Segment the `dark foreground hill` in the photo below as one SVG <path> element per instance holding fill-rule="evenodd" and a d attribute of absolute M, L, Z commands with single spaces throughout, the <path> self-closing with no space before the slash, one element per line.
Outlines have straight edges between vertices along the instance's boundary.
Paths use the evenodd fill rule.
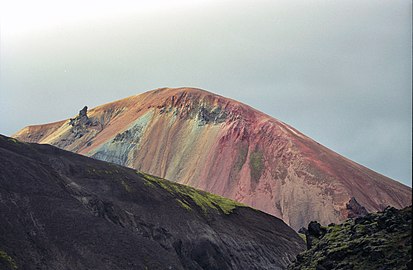
<path fill-rule="evenodd" d="M 308 250 L 297 256 L 297 261 L 288 268 L 292 270 L 305 270 L 309 269 L 326 270 L 340 269 L 381 270 L 388 270 L 392 269 L 403 270 L 412 269 L 412 206 L 400 210 L 390 207 L 386 208 L 383 212 L 369 214 L 364 217 L 359 217 L 355 219 L 350 219 L 339 225 L 332 224 L 327 227 L 322 227 L 318 222 L 311 222 L 306 230 L 306 234 Z"/>
<path fill-rule="evenodd" d="M 304 243 L 299 236 L 280 219 L 217 196 L 137 172 L 131 169 L 81 156 L 47 145 L 28 144 L 0 135 L 0 269 L 210 269 L 283 269 L 304 247 Z"/>

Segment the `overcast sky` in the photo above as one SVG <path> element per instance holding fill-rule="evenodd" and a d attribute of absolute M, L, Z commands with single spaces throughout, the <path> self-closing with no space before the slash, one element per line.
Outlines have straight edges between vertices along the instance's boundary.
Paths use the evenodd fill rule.
<path fill-rule="evenodd" d="M 345 156 L 385 175 L 411 186 L 412 180 L 412 4 L 411 0 L 339 1 L 239 1 L 150 0 L 144 1 L 54 1 L 50 0 L 26 1 L 0 1 L 1 22 L 0 59 L 0 133 L 10 135 L 26 125 L 56 121 L 73 116 L 85 105 L 91 107 L 156 88 L 187 86 L 198 87 L 248 104 L 293 126 L 324 145 Z"/>

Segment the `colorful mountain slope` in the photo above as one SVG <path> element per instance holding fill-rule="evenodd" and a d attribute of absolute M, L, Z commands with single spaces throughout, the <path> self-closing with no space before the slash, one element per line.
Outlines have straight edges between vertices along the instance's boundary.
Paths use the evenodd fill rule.
<path fill-rule="evenodd" d="M 0 269 L 9 269 L 163 269 L 284 269 L 305 246 L 304 241 L 280 219 L 227 199 L 117 165 L 88 158 L 47 145 L 27 144 L 0 135 Z"/>
<path fill-rule="evenodd" d="M 86 107 L 74 118 L 50 124 L 26 127 L 13 136 L 17 139 L 28 142 L 46 143 L 74 152 L 123 165 L 233 199 L 281 218 L 296 230 L 316 219 L 323 224 L 342 221 L 351 215 L 348 204 L 353 196 L 358 203 L 369 211 L 379 211 L 389 205 L 399 208 L 412 204 L 411 188 L 375 172 L 341 156 L 323 146 L 286 124 L 239 102 L 200 89 L 186 88 L 164 88 L 151 91 L 100 106 L 88 111 Z"/>

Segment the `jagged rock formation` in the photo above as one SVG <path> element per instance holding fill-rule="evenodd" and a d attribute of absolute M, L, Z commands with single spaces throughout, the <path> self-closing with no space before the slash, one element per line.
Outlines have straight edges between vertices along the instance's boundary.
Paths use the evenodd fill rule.
<path fill-rule="evenodd" d="M 75 117 L 70 119 L 69 124 L 73 126 L 73 127 L 78 126 L 89 126 L 91 122 L 88 116 L 87 115 L 87 111 L 88 107 L 87 106 L 83 106 L 85 107 L 81 110 L 79 112 L 78 116 Z"/>
<path fill-rule="evenodd" d="M 347 205 L 353 196 L 358 203 L 368 211 L 379 211 L 389 205 L 400 208 L 411 204 L 412 198 L 410 188 L 347 159 L 319 144 L 288 125 L 239 102 L 198 89 L 188 88 L 173 89 L 165 88 L 152 91 L 100 106 L 88 111 L 88 115 L 95 124 L 87 127 L 81 138 L 75 138 L 70 120 L 44 125 L 26 127 L 13 136 L 21 141 L 47 143 L 74 152 L 123 165 L 233 199 L 281 218 L 295 229 L 302 227 L 312 220 L 317 220 L 324 224 L 337 223 L 347 218 L 350 212 Z"/>
<path fill-rule="evenodd" d="M 111 269 L 195 269 L 284 269 L 304 247 L 304 241 L 280 219 L 224 198 L 138 172 L 134 170 L 71 153 L 51 146 L 24 143 L 0 135 L 0 269 Z"/>
<path fill-rule="evenodd" d="M 92 125 L 91 121 L 87 115 L 87 111 L 88 107 L 86 106 L 81 110 L 79 111 L 79 115 L 74 118 L 69 120 L 69 125 L 73 126 L 72 127 L 71 131 L 73 134 L 75 139 L 81 138 L 88 131 L 88 127 Z"/>
<path fill-rule="evenodd" d="M 354 218 L 367 215 L 368 213 L 368 211 L 362 205 L 361 206 L 353 196 L 348 203 L 347 202 L 346 207 L 348 211 L 347 217 L 350 218 Z"/>
<path fill-rule="evenodd" d="M 382 212 L 368 214 L 363 217 L 359 217 L 355 219 L 350 219 L 339 225 L 332 224 L 326 227 L 321 226 L 318 222 L 311 222 L 305 231 L 308 250 L 298 255 L 296 261 L 288 267 L 291 270 L 309 270 L 315 269 L 319 270 L 352 269 L 386 270 L 395 269 L 405 270 L 412 269 L 412 208 L 411 206 L 401 210 L 389 207 Z"/>

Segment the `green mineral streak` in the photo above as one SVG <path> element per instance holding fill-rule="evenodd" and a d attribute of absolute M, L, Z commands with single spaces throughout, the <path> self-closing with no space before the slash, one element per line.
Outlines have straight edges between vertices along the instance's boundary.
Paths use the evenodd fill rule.
<path fill-rule="evenodd" d="M 263 172 L 264 166 L 263 158 L 263 154 L 260 150 L 256 150 L 250 154 L 250 164 L 251 172 L 250 172 L 252 180 L 258 181 L 260 178 Z"/>
<path fill-rule="evenodd" d="M 15 261 L 14 262 L 13 258 L 8 255 L 5 251 L 1 250 L 0 251 L 0 261 L 3 261 L 7 263 L 11 269 L 18 269 L 18 268 Z"/>
<path fill-rule="evenodd" d="M 204 213 L 208 213 L 210 211 L 221 211 L 226 214 L 230 214 L 236 207 L 245 207 L 243 204 L 212 194 L 202 191 L 197 190 L 193 188 L 152 176 L 142 172 L 137 172 L 144 180 L 146 186 L 151 186 L 153 187 L 158 186 L 171 193 L 176 195 L 180 198 L 176 200 L 180 205 L 186 209 L 190 209 L 191 201 L 195 204 L 201 208 Z"/>
<path fill-rule="evenodd" d="M 248 145 L 242 145 L 239 149 L 237 159 L 235 163 L 235 167 L 238 173 L 241 170 L 247 158 L 248 152 Z"/>

